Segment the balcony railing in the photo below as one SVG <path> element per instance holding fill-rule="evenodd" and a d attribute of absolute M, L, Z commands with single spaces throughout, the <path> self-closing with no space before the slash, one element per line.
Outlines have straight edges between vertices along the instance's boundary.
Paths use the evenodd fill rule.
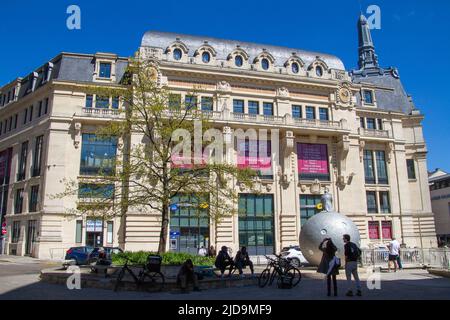
<path fill-rule="evenodd" d="M 371 129 L 359 128 L 359 134 L 362 136 L 380 138 L 390 138 L 389 131 L 385 130 L 379 130 Z"/>
<path fill-rule="evenodd" d="M 97 108 L 90 108 L 84 107 L 82 108 L 83 112 L 83 116 L 84 115 L 95 117 L 103 117 L 107 118 L 112 117 L 116 117 L 120 115 L 120 111 L 117 109 Z"/>

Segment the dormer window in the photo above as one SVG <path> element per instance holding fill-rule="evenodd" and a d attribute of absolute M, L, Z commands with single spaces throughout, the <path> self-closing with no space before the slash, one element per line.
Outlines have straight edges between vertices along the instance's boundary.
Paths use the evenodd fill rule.
<path fill-rule="evenodd" d="M 174 60 L 181 60 L 182 56 L 182 51 L 178 48 L 176 48 L 175 50 L 174 48 L 173 55 Z"/>
<path fill-rule="evenodd" d="M 209 52 L 206 52 L 206 51 L 202 53 L 202 59 L 203 63 L 209 63 L 210 61 L 210 57 L 211 59 Z"/>
<path fill-rule="evenodd" d="M 268 70 L 270 65 L 270 64 L 268 60 L 268 59 L 265 58 L 261 60 L 261 66 L 263 70 Z"/>
<path fill-rule="evenodd" d="M 363 95 L 364 103 L 367 104 L 374 104 L 373 93 L 373 91 L 369 90 L 365 90 L 363 91 Z"/>
<path fill-rule="evenodd" d="M 102 78 L 110 78 L 111 76 L 111 63 L 109 63 L 101 62 L 99 68 L 99 76 Z"/>
<path fill-rule="evenodd" d="M 323 75 L 323 70 L 321 66 L 316 66 L 315 70 L 316 74 L 318 77 L 322 77 Z"/>
<path fill-rule="evenodd" d="M 242 56 L 238 55 L 236 55 L 235 58 L 235 65 L 238 67 L 242 67 L 243 63 L 243 59 Z"/>
<path fill-rule="evenodd" d="M 298 63 L 294 62 L 293 64 L 292 62 L 291 69 L 294 74 L 298 74 L 299 72 L 299 70 L 300 68 Z"/>

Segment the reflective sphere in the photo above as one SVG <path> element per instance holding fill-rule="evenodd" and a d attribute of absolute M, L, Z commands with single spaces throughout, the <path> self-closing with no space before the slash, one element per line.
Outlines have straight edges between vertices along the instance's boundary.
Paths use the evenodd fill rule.
<path fill-rule="evenodd" d="M 351 242 L 353 242 L 360 246 L 360 236 L 358 228 L 351 219 L 337 212 L 322 212 L 310 218 L 302 228 L 300 235 L 300 247 L 303 254 L 310 264 L 317 266 L 319 265 L 322 257 L 322 253 L 318 248 L 323 239 L 330 237 L 338 249 L 337 254 L 342 260 L 342 264 L 344 261 L 344 243 L 342 239 L 344 234 L 349 234 L 351 238 Z"/>

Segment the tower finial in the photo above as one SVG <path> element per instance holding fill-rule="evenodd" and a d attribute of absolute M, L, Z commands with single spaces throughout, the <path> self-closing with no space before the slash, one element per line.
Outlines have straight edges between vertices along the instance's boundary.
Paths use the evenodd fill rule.
<path fill-rule="evenodd" d="M 359 60 L 358 64 L 360 69 L 379 68 L 378 62 L 378 58 L 375 52 L 375 48 L 372 39 L 369 25 L 367 20 L 365 16 L 361 14 L 358 20 L 357 27 L 358 27 L 359 49 Z"/>

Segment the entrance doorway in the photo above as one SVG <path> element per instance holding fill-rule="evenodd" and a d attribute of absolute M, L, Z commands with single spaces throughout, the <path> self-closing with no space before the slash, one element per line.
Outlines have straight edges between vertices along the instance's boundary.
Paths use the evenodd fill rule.
<path fill-rule="evenodd" d="M 86 222 L 86 246 L 95 247 L 99 247 L 103 245 L 103 221 L 98 219 L 88 219 Z"/>
<path fill-rule="evenodd" d="M 25 251 L 25 255 L 32 255 L 33 246 L 36 241 L 36 220 L 30 220 L 28 221 L 26 237 Z"/>

